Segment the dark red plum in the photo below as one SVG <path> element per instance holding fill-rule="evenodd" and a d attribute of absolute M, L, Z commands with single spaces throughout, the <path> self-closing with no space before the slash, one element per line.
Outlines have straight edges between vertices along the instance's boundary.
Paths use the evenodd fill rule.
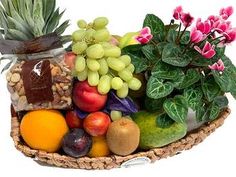
<path fill-rule="evenodd" d="M 83 129 L 75 128 L 76 129 L 71 129 L 70 132 L 69 132 L 64 136 L 62 144 L 62 148 L 67 155 L 68 153 L 68 155 L 76 158 L 81 157 L 87 155 L 87 154 L 90 150 L 92 146 L 92 140 L 91 136 L 86 133 Z"/>

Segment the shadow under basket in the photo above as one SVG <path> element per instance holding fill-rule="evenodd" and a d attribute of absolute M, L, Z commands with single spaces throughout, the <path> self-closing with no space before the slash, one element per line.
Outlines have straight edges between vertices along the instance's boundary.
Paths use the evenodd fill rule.
<path fill-rule="evenodd" d="M 32 149 L 25 144 L 21 137 L 19 129 L 20 123 L 20 119 L 18 118 L 16 113 L 12 109 L 11 130 L 11 136 L 13 139 L 16 149 L 17 149 L 27 156 L 32 158 L 41 164 L 50 165 L 54 166 L 67 168 L 88 169 L 108 169 L 115 168 L 119 167 L 126 162 L 132 159 L 143 157 L 150 160 L 152 162 L 165 158 L 179 154 L 182 151 L 191 149 L 194 146 L 200 143 L 208 136 L 224 123 L 224 121 L 230 113 L 230 109 L 226 107 L 226 109 L 222 111 L 217 119 L 211 122 L 206 123 L 199 128 L 195 130 L 190 132 L 183 138 L 175 142 L 161 148 L 157 148 L 151 149 L 147 151 L 138 152 L 127 156 L 121 157 L 123 156 L 112 155 L 108 157 L 90 158 L 88 157 L 74 158 L 64 155 L 57 153 L 48 153 L 44 151 Z"/>

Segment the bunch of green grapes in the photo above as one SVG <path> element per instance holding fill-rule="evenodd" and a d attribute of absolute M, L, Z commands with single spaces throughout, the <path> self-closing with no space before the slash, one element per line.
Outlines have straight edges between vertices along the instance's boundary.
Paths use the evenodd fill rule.
<path fill-rule="evenodd" d="M 72 50 L 77 56 L 75 63 L 75 74 L 79 81 L 83 81 L 88 80 L 89 86 L 97 86 L 98 92 L 101 94 L 106 94 L 112 89 L 116 90 L 117 97 L 124 98 L 128 95 L 129 89 L 134 90 L 139 90 L 141 86 L 141 82 L 137 78 L 133 77 L 133 73 L 135 69 L 133 64 L 131 62 L 131 58 L 127 55 L 121 55 L 121 49 L 115 45 L 111 44 L 110 41 L 112 37 L 106 27 L 108 23 L 108 19 L 104 17 L 100 17 L 95 19 L 92 23 L 87 24 L 85 20 L 79 20 L 78 23 L 79 29 L 72 34 L 73 43 Z"/>

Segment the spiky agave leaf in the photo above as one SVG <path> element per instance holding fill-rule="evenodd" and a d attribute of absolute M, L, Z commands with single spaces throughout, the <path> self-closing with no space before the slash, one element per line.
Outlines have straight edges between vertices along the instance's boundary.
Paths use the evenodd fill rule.
<path fill-rule="evenodd" d="M 5 39 L 29 39 L 50 33 L 55 32 L 59 35 L 62 35 L 67 27 L 69 26 L 69 19 L 60 24 L 61 18 L 65 11 L 60 12 L 59 8 L 56 9 L 56 0 L 1 0 L 0 9 L 0 28 L 4 29 L 4 34 Z M 23 36 L 17 36 L 21 34 Z"/>
<path fill-rule="evenodd" d="M 65 21 L 60 24 L 61 18 L 65 11 L 60 12 L 59 8 L 56 8 L 56 0 L 1 0 L 0 7 L 0 39 L 5 38 L 3 39 L 18 40 L 29 40 L 39 36 L 54 32 L 55 32 L 60 36 L 63 43 L 71 42 L 71 36 L 61 36 L 69 25 L 69 20 Z M 3 70 L 7 69 L 14 63 L 13 58 L 9 58 L 10 62 L 5 66 Z M 2 58 L 0 61 L 4 59 Z"/>

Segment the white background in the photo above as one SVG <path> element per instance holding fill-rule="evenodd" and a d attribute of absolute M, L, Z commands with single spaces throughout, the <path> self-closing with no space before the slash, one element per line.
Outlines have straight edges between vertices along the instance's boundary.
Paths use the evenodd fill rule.
<path fill-rule="evenodd" d="M 118 169 L 99 171 L 92 171 L 65 169 L 41 166 L 31 159 L 24 156 L 14 148 L 13 142 L 10 136 L 10 112 L 9 108 L 10 102 L 9 95 L 6 88 L 5 74 L 0 76 L 0 167 L 0 176 L 15 176 L 54 177 L 59 176 L 63 177 L 88 176 L 92 176 L 96 175 L 97 177 L 104 176 L 132 176 L 136 175 L 145 176 L 189 176 L 193 177 L 198 176 L 236 176 L 236 171 L 235 167 L 236 161 L 236 145 L 235 140 L 236 128 L 236 102 L 232 97 L 228 95 L 232 112 L 225 124 L 209 137 L 201 144 L 188 151 L 186 151 L 179 155 L 174 157 L 159 161 L 153 164 L 125 169 Z M 62 9 L 66 8 L 65 18 L 71 19 L 71 27 L 67 30 L 67 34 L 71 33 L 76 27 L 76 21 L 82 18 L 89 21 L 98 16 L 107 16 L 110 20 L 109 28 L 112 33 L 121 35 L 129 31 L 138 31 L 142 26 L 142 21 L 147 13 L 154 13 L 164 20 L 165 23 L 168 23 L 172 15 L 172 10 L 178 5 L 182 5 L 185 11 L 191 12 L 192 16 L 205 18 L 212 14 L 217 14 L 220 8 L 233 4 L 236 11 L 235 0 L 227 0 L 223 1 L 209 0 L 200 1 L 186 0 L 179 1 L 169 0 L 120 0 L 116 1 L 106 0 L 58 0 L 58 4 Z M 236 63 L 236 58 L 235 54 L 236 46 L 234 42 L 233 45 L 227 48 L 226 54 Z M 236 13 L 230 18 L 233 22 L 233 25 L 236 26 Z"/>

